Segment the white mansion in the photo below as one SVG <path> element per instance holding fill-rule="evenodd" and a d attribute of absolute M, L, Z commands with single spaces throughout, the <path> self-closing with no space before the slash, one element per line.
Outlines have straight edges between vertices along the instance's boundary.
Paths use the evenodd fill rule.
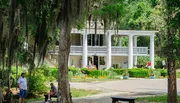
<path fill-rule="evenodd" d="M 86 67 L 89 65 L 95 65 L 97 69 L 109 68 L 113 66 L 111 65 L 116 65 L 120 68 L 133 68 L 133 66 L 137 65 L 137 56 L 150 56 L 151 68 L 154 68 L 154 39 L 155 33 L 158 31 L 149 31 L 129 30 L 108 30 L 104 33 L 104 29 L 98 29 L 96 35 L 95 34 L 95 29 L 81 29 L 83 30 L 72 29 L 71 34 L 72 41 L 68 64 L 69 66 L 82 67 Z M 137 46 L 137 37 L 139 37 L 140 36 L 149 36 L 150 38 L 150 48 L 146 47 L 141 47 Z M 122 46 L 122 42 L 120 38 L 124 37 L 128 37 L 128 46 L 124 47 Z M 118 45 L 114 46 L 113 45 L 113 38 L 118 38 Z M 49 54 L 53 55 L 57 55 L 58 45 L 56 48 L 56 52 L 50 51 Z"/>

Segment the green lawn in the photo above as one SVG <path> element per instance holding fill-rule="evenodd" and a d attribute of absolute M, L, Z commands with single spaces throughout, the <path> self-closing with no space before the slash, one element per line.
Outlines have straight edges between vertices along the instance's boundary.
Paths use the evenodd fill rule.
<path fill-rule="evenodd" d="M 163 103 L 167 102 L 167 95 L 162 95 L 164 96 L 155 96 L 145 97 L 141 97 L 136 99 L 136 102 L 144 103 L 155 102 L 159 103 Z M 180 96 L 178 96 L 178 101 L 180 101 Z"/>
<path fill-rule="evenodd" d="M 72 97 L 83 97 L 93 95 L 100 93 L 100 91 L 94 90 L 89 90 L 79 89 L 71 88 Z"/>

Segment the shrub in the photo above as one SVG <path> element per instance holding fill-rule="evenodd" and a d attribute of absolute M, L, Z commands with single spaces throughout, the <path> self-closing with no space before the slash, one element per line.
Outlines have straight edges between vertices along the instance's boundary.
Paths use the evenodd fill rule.
<path fill-rule="evenodd" d="M 118 74 L 116 75 L 122 75 L 124 73 L 124 69 L 109 69 L 109 70 L 114 72 Z"/>
<path fill-rule="evenodd" d="M 138 55 L 137 60 L 138 65 L 141 65 L 146 66 L 148 61 L 149 61 L 149 57 L 145 56 L 139 56 Z"/>
<path fill-rule="evenodd" d="M 160 78 L 161 74 L 161 71 L 157 70 L 154 70 L 154 73 L 156 78 Z"/>
<path fill-rule="evenodd" d="M 91 70 L 90 72 L 89 70 L 89 75 L 92 77 L 98 78 L 100 76 L 108 77 L 109 73 L 108 71 L 100 70 Z"/>
<path fill-rule="evenodd" d="M 176 75 L 177 78 L 180 78 L 180 72 L 177 72 Z"/>
<path fill-rule="evenodd" d="M 58 77 L 58 69 L 56 68 L 51 68 L 51 73 L 50 73 L 52 77 L 54 77 L 57 81 Z"/>
<path fill-rule="evenodd" d="M 46 84 L 46 80 L 47 78 L 43 75 L 42 71 L 43 72 L 42 70 L 37 70 L 39 71 L 36 71 L 35 75 L 32 76 L 28 78 L 29 88 L 31 92 L 36 93 L 43 93 L 47 91 L 47 88 L 45 82 Z"/>
<path fill-rule="evenodd" d="M 79 76 L 84 77 L 84 74 L 82 73 L 80 68 L 77 68 L 76 70 L 76 74 L 73 75 L 75 76 Z"/>
<path fill-rule="evenodd" d="M 51 69 L 50 71 L 51 67 L 50 69 L 47 65 L 43 65 L 40 67 L 36 69 L 39 69 L 43 71 L 43 75 L 46 76 L 51 76 Z"/>
<path fill-rule="evenodd" d="M 73 75 L 77 75 L 79 71 L 79 68 L 71 67 L 69 67 L 68 70 L 73 72 Z"/>
<path fill-rule="evenodd" d="M 125 76 L 129 76 L 129 72 L 128 69 L 125 69 L 123 74 L 121 75 Z"/>
<path fill-rule="evenodd" d="M 86 68 L 82 68 L 81 71 L 83 73 L 89 75 L 90 71 Z"/>
<path fill-rule="evenodd" d="M 156 70 L 160 71 L 160 76 L 167 77 L 168 75 L 167 70 L 165 69 L 156 69 Z"/>
<path fill-rule="evenodd" d="M 155 64 L 154 63 L 155 67 L 156 68 L 162 68 L 162 63 L 163 59 L 158 56 L 155 56 L 154 62 Z"/>
<path fill-rule="evenodd" d="M 117 75 L 117 73 L 112 71 L 109 71 L 109 75 L 108 78 L 111 79 L 116 79 Z"/>
<path fill-rule="evenodd" d="M 149 73 L 148 69 L 129 69 L 130 78 L 131 77 L 135 77 L 140 78 L 149 77 Z"/>
<path fill-rule="evenodd" d="M 46 65 L 42 65 L 41 67 L 37 68 L 37 70 L 41 70 L 44 76 L 48 77 L 47 80 L 52 81 L 56 79 L 57 79 L 57 77 L 58 73 L 57 68 L 51 68 Z M 52 72 L 53 70 L 53 74 Z M 55 72 L 54 73 L 54 71 L 55 71 Z"/>

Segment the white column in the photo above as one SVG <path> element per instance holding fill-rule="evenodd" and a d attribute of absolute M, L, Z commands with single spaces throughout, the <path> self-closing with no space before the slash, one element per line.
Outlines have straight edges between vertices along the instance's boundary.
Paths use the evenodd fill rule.
<path fill-rule="evenodd" d="M 106 40 L 107 48 L 107 53 L 106 64 L 106 68 L 110 68 L 111 66 L 111 59 L 112 61 L 111 56 L 111 34 L 108 32 L 106 32 L 106 36 L 107 42 Z"/>
<path fill-rule="evenodd" d="M 150 58 L 151 64 L 151 68 L 154 69 L 154 35 L 153 33 L 150 37 Z"/>
<path fill-rule="evenodd" d="M 128 46 L 129 50 L 128 55 L 129 53 L 128 58 L 128 68 L 133 68 L 133 35 L 129 35 L 129 46 L 128 44 L 129 48 Z"/>
<path fill-rule="evenodd" d="M 87 30 L 83 35 L 83 67 L 87 67 L 87 59 L 88 59 L 87 55 L 88 51 L 87 48 L 88 50 L 87 39 Z"/>
<path fill-rule="evenodd" d="M 133 42 L 135 48 L 136 46 L 137 48 L 137 37 L 139 36 L 134 36 L 134 44 Z M 137 64 L 137 56 L 135 56 L 133 57 L 134 63 L 135 67 Z"/>

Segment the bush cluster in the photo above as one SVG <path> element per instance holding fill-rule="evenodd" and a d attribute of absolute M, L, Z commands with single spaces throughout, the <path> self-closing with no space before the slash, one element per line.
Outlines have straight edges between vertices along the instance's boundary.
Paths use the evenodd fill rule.
<path fill-rule="evenodd" d="M 78 77 L 83 78 L 87 76 L 87 77 L 96 78 L 102 78 L 115 79 L 118 77 L 119 79 L 121 74 L 122 76 L 124 72 L 128 70 L 129 75 L 130 77 L 141 78 L 145 78 L 149 77 L 149 69 L 145 68 L 123 69 L 120 68 L 116 69 L 111 69 L 113 68 L 106 70 L 89 70 L 86 68 L 82 68 L 68 67 L 69 71 L 68 74 L 69 80 L 74 77 Z M 34 75 L 29 78 L 28 73 L 26 75 L 27 80 L 28 78 L 28 83 L 29 89 L 33 92 L 43 92 L 47 91 L 47 87 L 46 84 L 52 81 L 57 80 L 58 80 L 58 69 L 56 68 L 49 68 L 49 67 L 45 65 L 35 69 L 34 73 L 31 74 Z M 152 71 L 157 78 L 161 76 L 163 77 L 167 77 L 167 70 L 161 69 L 154 69 L 156 70 L 152 70 Z M 15 87 L 17 86 L 16 81 L 17 83 L 16 76 L 16 70 L 14 66 L 12 69 L 12 76 L 11 74 L 12 82 L 12 86 Z M 18 70 L 18 78 L 19 78 L 21 73 L 24 72 L 24 69 L 20 68 Z M 180 75 L 180 72 L 177 72 L 177 76 L 179 79 Z M 8 75 L 5 75 L 7 73 L 6 69 L 4 72 L 4 77 Z M 2 79 L 0 79 L 0 84 L 2 85 L 3 83 Z M 1 75 L 2 74 L 0 70 L 0 77 Z M 27 70 L 26 71 L 27 73 Z"/>
<path fill-rule="evenodd" d="M 142 78 L 149 77 L 149 70 L 147 69 L 130 69 L 129 72 L 130 77 Z"/>
<path fill-rule="evenodd" d="M 90 70 L 83 68 L 69 68 L 69 71 L 73 72 L 74 77 L 78 72 L 79 71 L 81 70 L 81 73 L 86 74 L 92 77 L 99 78 L 97 77 L 102 76 L 109 77 L 110 73 L 112 76 L 112 74 L 117 75 L 123 75 L 123 73 L 124 73 L 126 69 L 120 69 L 122 68 L 117 69 L 101 70 Z M 128 72 L 130 77 L 143 78 L 149 77 L 149 69 L 143 68 L 138 68 L 140 69 L 135 68 L 133 69 L 128 69 Z M 159 76 L 166 77 L 167 75 L 167 70 L 160 69 L 156 69 L 154 70 L 153 70 L 155 75 L 157 76 L 155 77 L 161 77 Z"/>

